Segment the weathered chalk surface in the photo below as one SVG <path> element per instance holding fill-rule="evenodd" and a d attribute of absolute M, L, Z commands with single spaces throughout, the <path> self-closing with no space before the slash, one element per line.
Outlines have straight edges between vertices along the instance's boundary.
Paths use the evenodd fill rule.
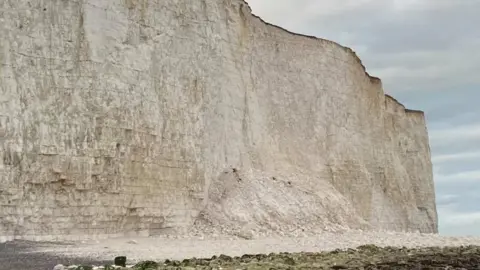
<path fill-rule="evenodd" d="M 154 235 L 190 227 L 196 222 L 231 224 L 237 230 L 251 229 L 279 231 L 291 227 L 309 226 L 327 230 L 333 226 L 404 231 L 437 232 L 437 220 L 428 137 L 423 113 L 406 109 L 392 98 L 384 95 L 380 80 L 369 76 L 355 54 L 349 49 L 329 41 L 293 34 L 253 16 L 247 4 L 241 0 L 48 0 L 42 1 L 0 0 L 0 235 L 3 240 L 18 238 L 38 240 L 55 239 L 78 239 L 87 235 L 101 237 L 127 234 Z"/>

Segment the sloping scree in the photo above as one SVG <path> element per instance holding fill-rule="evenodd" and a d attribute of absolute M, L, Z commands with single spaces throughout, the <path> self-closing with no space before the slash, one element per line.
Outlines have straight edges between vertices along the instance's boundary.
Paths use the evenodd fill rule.
<path fill-rule="evenodd" d="M 313 253 L 306 252 L 298 253 L 258 254 L 248 254 L 238 257 L 232 257 L 223 255 L 200 259 L 195 258 L 180 260 L 165 260 L 162 264 L 149 261 L 135 265 L 133 269 L 149 270 L 170 269 L 273 269 L 363 269 L 367 270 L 380 269 L 474 269 L 480 269 L 480 246 L 444 247 L 435 247 L 414 249 L 390 247 L 381 248 L 374 245 L 363 245 L 356 249 L 338 250 L 329 252 Z"/>

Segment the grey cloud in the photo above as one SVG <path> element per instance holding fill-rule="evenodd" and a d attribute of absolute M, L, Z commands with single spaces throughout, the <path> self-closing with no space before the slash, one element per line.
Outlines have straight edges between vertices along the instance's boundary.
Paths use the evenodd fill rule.
<path fill-rule="evenodd" d="M 437 206 L 451 206 L 456 204 L 458 197 L 458 195 L 450 194 L 447 192 L 441 194 L 437 194 L 437 196 L 436 200 Z"/>
<path fill-rule="evenodd" d="M 368 50 L 375 54 L 398 52 L 433 51 L 453 48 L 466 39 L 478 38 L 478 32 L 470 26 L 480 23 L 478 12 L 480 8 L 480 1 L 473 2 L 452 1 L 448 4 L 440 4 L 434 1 L 422 1 L 427 3 L 423 9 L 408 9 L 401 12 L 392 6 L 393 1 L 378 1 L 369 1 L 364 5 L 351 10 L 347 10 L 340 14 L 335 14 L 328 16 L 313 16 L 305 19 L 303 31 L 308 31 L 321 36 L 323 31 L 334 39 L 338 38 L 338 32 L 347 31 L 351 33 L 350 38 L 368 46 Z"/>
<path fill-rule="evenodd" d="M 449 119 L 467 114 L 480 112 L 480 106 L 478 106 L 478 99 L 480 99 L 480 90 L 478 86 L 470 85 L 462 87 L 457 86 L 456 88 L 444 90 L 440 89 L 433 91 L 423 91 L 419 90 L 414 93 L 401 91 L 394 91 L 395 98 L 403 102 L 407 107 L 416 108 L 423 108 L 429 121 L 453 122 Z M 453 121 L 456 125 L 460 124 L 456 121 Z"/>
<path fill-rule="evenodd" d="M 438 173 L 443 174 L 453 174 L 460 171 L 465 172 L 477 171 L 479 168 L 478 156 L 474 158 L 466 159 L 462 159 L 457 161 L 453 161 L 451 160 L 443 162 L 438 162 L 437 161 L 436 166 L 438 169 Z"/>
<path fill-rule="evenodd" d="M 442 106 L 428 107 L 424 109 L 427 114 L 427 119 L 433 123 L 437 122 L 444 123 L 451 123 L 457 125 L 464 125 L 470 123 L 478 123 L 478 117 L 480 114 L 480 109 L 474 100 L 476 95 L 474 97 L 470 97 L 470 99 L 464 103 L 460 103 L 461 101 L 456 100 L 452 100 L 452 104 L 446 104 L 443 108 Z"/>
<path fill-rule="evenodd" d="M 464 152 L 449 154 L 437 155 L 433 156 L 432 161 L 441 166 L 443 163 L 460 162 L 472 160 L 479 160 L 480 158 L 480 151 L 476 150 L 478 151 L 472 151 Z"/>
<path fill-rule="evenodd" d="M 467 152 L 476 150 L 480 150 L 480 138 L 462 139 L 460 134 L 458 141 L 437 142 L 431 143 L 432 154 L 437 155 Z M 430 132 L 430 134 L 434 134 L 434 132 Z"/>
<path fill-rule="evenodd" d="M 475 178 L 473 173 L 472 176 L 471 181 L 462 181 L 452 178 L 451 181 L 440 181 L 435 184 L 437 188 L 438 188 L 440 192 L 438 195 L 439 198 L 446 195 L 454 195 L 456 196 L 450 200 L 458 201 L 466 198 L 476 200 L 476 204 L 474 200 L 472 204 L 476 209 L 480 210 L 480 204 L 478 204 L 478 200 L 480 196 L 480 187 L 477 181 L 480 181 L 480 178 L 477 177 L 480 176 L 480 171 L 477 171 Z M 465 212 L 461 210 L 466 208 L 460 208 L 454 210 L 459 210 Z"/>
<path fill-rule="evenodd" d="M 476 222 L 472 224 L 462 225 L 445 225 L 441 224 L 438 229 L 443 232 L 441 233 L 446 236 L 480 236 L 480 233 L 478 233 L 478 229 L 476 228 L 480 227 L 480 222 L 476 220 Z"/>
<path fill-rule="evenodd" d="M 480 189 L 478 184 L 471 183 L 469 184 L 461 184 L 453 182 L 449 183 L 437 184 L 437 209 L 439 216 L 439 231 L 445 235 L 453 235 L 457 236 L 472 235 L 480 236 L 480 230 L 477 229 L 480 227 L 480 205 L 478 204 L 479 200 Z"/>
<path fill-rule="evenodd" d="M 423 11 L 419 12 L 410 12 L 407 17 L 387 20 L 388 24 L 382 23 L 374 27 L 371 32 L 373 37 L 366 39 L 369 44 L 369 49 L 374 53 L 385 53 L 423 51 L 441 51 L 447 49 L 454 49 L 458 46 L 464 46 L 464 40 L 478 38 L 469 26 L 473 24 L 480 24 L 480 19 L 476 10 L 480 9 L 480 2 L 477 2 L 476 7 L 472 7 L 467 9 L 462 5 L 453 5 L 447 9 Z"/>
<path fill-rule="evenodd" d="M 458 216 L 457 214 L 449 212 L 444 212 L 440 211 L 440 215 L 446 217 L 450 216 L 452 218 L 447 220 L 440 218 L 439 232 L 440 230 L 443 235 L 452 236 L 480 236 L 480 233 L 478 229 L 480 226 L 480 220 L 478 213 L 474 213 L 467 215 L 462 216 L 461 215 L 462 219 L 457 219 L 457 223 L 455 220 Z M 470 221 L 467 222 L 466 218 Z"/>

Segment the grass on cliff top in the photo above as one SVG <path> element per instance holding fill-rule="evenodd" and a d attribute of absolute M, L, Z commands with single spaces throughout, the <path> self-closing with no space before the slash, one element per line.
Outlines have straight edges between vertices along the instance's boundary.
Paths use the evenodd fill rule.
<path fill-rule="evenodd" d="M 355 249 L 337 250 L 329 252 L 313 253 L 304 252 L 300 253 L 291 253 L 244 255 L 240 257 L 232 257 L 224 255 L 201 259 L 194 258 L 181 261 L 174 261 L 168 260 L 161 262 L 146 261 L 135 265 L 133 269 L 140 270 L 179 269 L 291 269 L 480 269 L 480 246 L 448 247 L 444 248 L 436 247 L 414 249 L 389 247 L 383 248 L 372 245 L 364 245 Z M 123 269 L 131 269 L 133 268 L 119 268 Z"/>

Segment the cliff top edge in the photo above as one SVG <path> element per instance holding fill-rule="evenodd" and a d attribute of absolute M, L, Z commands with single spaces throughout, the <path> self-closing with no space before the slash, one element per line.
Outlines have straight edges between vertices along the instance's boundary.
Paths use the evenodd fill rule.
<path fill-rule="evenodd" d="M 365 66 L 359 56 L 355 52 L 354 50 L 348 47 L 342 45 L 334 41 L 314 36 L 293 32 L 282 27 L 268 22 L 266 21 L 258 15 L 254 14 L 250 6 L 246 0 L 238 0 L 248 7 L 250 15 L 255 18 L 259 20 L 264 24 L 268 26 L 276 28 L 287 33 L 291 35 L 307 38 L 329 43 L 342 49 L 351 54 L 354 58 L 360 65 L 365 73 L 365 75 L 369 78 L 372 83 L 382 83 L 380 78 L 370 75 L 367 71 Z M 404 108 L 406 113 L 413 113 L 420 114 L 424 115 L 424 111 L 420 110 L 407 109 L 404 105 L 390 95 L 385 94 L 385 98 L 391 99 Z"/>

